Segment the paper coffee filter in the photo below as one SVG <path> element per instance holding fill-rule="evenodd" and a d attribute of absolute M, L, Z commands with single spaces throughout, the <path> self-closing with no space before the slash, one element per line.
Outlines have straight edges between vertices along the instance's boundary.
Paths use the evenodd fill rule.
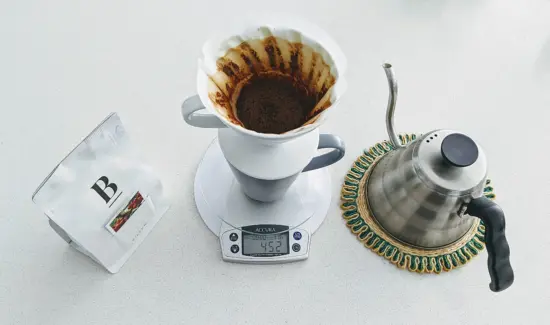
<path fill-rule="evenodd" d="M 299 128 L 284 133 L 293 134 L 316 128 L 324 121 L 326 111 L 335 106 L 346 89 L 346 84 L 343 76 L 346 68 L 345 57 L 334 41 L 321 29 L 301 19 L 291 17 L 257 16 L 233 25 L 223 33 L 213 36 L 203 47 L 202 56 L 199 60 L 199 95 L 210 111 L 223 119 L 225 123 L 237 128 L 246 133 L 261 134 L 244 128 L 234 112 L 236 97 L 232 95 L 237 93 L 248 78 L 257 73 L 274 71 L 295 76 L 302 79 L 311 93 L 317 94 L 317 104 L 310 114 L 307 122 Z"/>

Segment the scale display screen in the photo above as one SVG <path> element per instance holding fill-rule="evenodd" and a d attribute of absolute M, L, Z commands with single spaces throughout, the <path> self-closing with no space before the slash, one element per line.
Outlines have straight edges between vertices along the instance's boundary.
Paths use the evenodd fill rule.
<path fill-rule="evenodd" d="M 289 237 L 288 226 L 272 225 L 258 225 L 254 226 L 243 227 L 242 238 L 242 254 L 248 256 L 277 256 L 289 254 Z"/>

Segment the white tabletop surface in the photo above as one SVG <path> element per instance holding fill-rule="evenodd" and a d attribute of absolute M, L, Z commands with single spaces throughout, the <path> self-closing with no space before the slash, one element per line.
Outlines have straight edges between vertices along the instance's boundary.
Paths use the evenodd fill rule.
<path fill-rule="evenodd" d="M 265 1 L 68 1 L 26 1 L 3 2 L 0 12 L 0 89 L 0 324 L 484 324 L 547 324 L 550 304 L 549 168 L 550 88 L 550 1 L 452 1 L 448 0 L 324 1 L 279 0 L 270 5 Z M 258 266 L 223 263 L 217 239 L 200 220 L 193 199 L 192 186 L 197 164 L 216 131 L 189 127 L 182 121 L 179 108 L 184 97 L 194 94 L 196 58 L 209 33 L 223 25 L 225 19 L 251 10 L 290 10 L 317 23 L 334 37 L 347 55 L 349 88 L 337 111 L 321 129 L 341 136 L 347 143 L 347 156 L 331 168 L 333 200 L 328 217 L 313 238 L 312 253 L 307 261 L 286 265 Z M 497 295 L 488 290 L 487 251 L 463 268 L 440 276 L 415 274 L 400 270 L 361 245 L 345 226 L 339 207 L 340 185 L 348 168 L 365 147 L 386 137 L 384 122 L 387 86 L 381 64 L 385 61 L 393 63 L 400 87 L 395 128 L 402 132 L 423 132 L 438 128 L 455 128 L 469 134 L 485 148 L 499 203 L 507 214 L 507 233 L 517 280 L 510 289 Z M 172 207 L 120 272 L 114 276 L 71 248 L 51 230 L 43 213 L 30 201 L 33 190 L 59 160 L 111 111 L 117 111 L 150 164 L 159 171 L 172 202 Z"/>

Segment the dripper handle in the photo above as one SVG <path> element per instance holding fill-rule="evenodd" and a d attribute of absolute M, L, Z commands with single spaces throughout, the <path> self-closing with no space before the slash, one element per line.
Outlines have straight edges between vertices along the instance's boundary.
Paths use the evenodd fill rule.
<path fill-rule="evenodd" d="M 182 111 L 182 115 L 186 123 L 192 126 L 202 128 L 225 128 L 226 126 L 220 119 L 213 114 L 209 113 L 201 114 L 197 113 L 202 110 L 206 111 L 205 107 L 197 94 L 188 98 L 183 102 L 181 110 Z"/>
<path fill-rule="evenodd" d="M 391 64 L 385 63 L 383 66 L 387 77 L 389 89 L 389 93 L 387 109 L 386 114 L 386 125 L 388 134 L 391 142 L 395 148 L 405 147 L 400 141 L 394 130 L 394 126 L 393 119 L 396 103 L 398 91 L 397 81 L 395 78 Z"/>
<path fill-rule="evenodd" d="M 488 253 L 488 268 L 491 279 L 490 288 L 493 292 L 499 292 L 504 290 L 511 286 L 514 281 L 514 273 L 510 263 L 510 249 L 505 234 L 505 219 L 503 211 L 499 206 L 489 199 L 485 197 L 479 197 L 471 201 L 468 205 L 466 213 L 481 219 L 485 225 L 486 229 L 485 234 L 485 241 Z"/>

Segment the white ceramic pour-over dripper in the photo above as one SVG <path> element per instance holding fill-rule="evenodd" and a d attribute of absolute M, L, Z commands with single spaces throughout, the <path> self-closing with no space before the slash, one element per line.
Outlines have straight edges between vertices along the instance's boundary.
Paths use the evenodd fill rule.
<path fill-rule="evenodd" d="M 318 127 L 325 121 L 327 114 L 333 110 L 346 89 L 346 83 L 343 76 L 346 66 L 344 55 L 327 34 L 315 26 L 304 21 L 278 17 L 265 17 L 251 22 L 244 22 L 221 35 L 213 38 L 204 45 L 197 73 L 197 94 L 185 100 L 182 107 L 182 113 L 186 122 L 193 126 L 205 128 L 218 128 L 218 140 L 224 156 L 245 193 L 251 198 L 259 201 L 268 202 L 281 199 L 300 173 L 329 166 L 342 158 L 345 153 L 345 145 L 338 136 L 327 134 L 319 134 Z M 254 74 L 272 71 L 292 75 L 307 81 L 309 90 L 316 94 L 319 99 L 307 122 L 299 127 L 281 134 L 260 133 L 243 127 L 241 122 L 236 118 L 234 101 L 240 85 Z M 333 150 L 316 157 L 318 149 L 332 148 Z"/>

